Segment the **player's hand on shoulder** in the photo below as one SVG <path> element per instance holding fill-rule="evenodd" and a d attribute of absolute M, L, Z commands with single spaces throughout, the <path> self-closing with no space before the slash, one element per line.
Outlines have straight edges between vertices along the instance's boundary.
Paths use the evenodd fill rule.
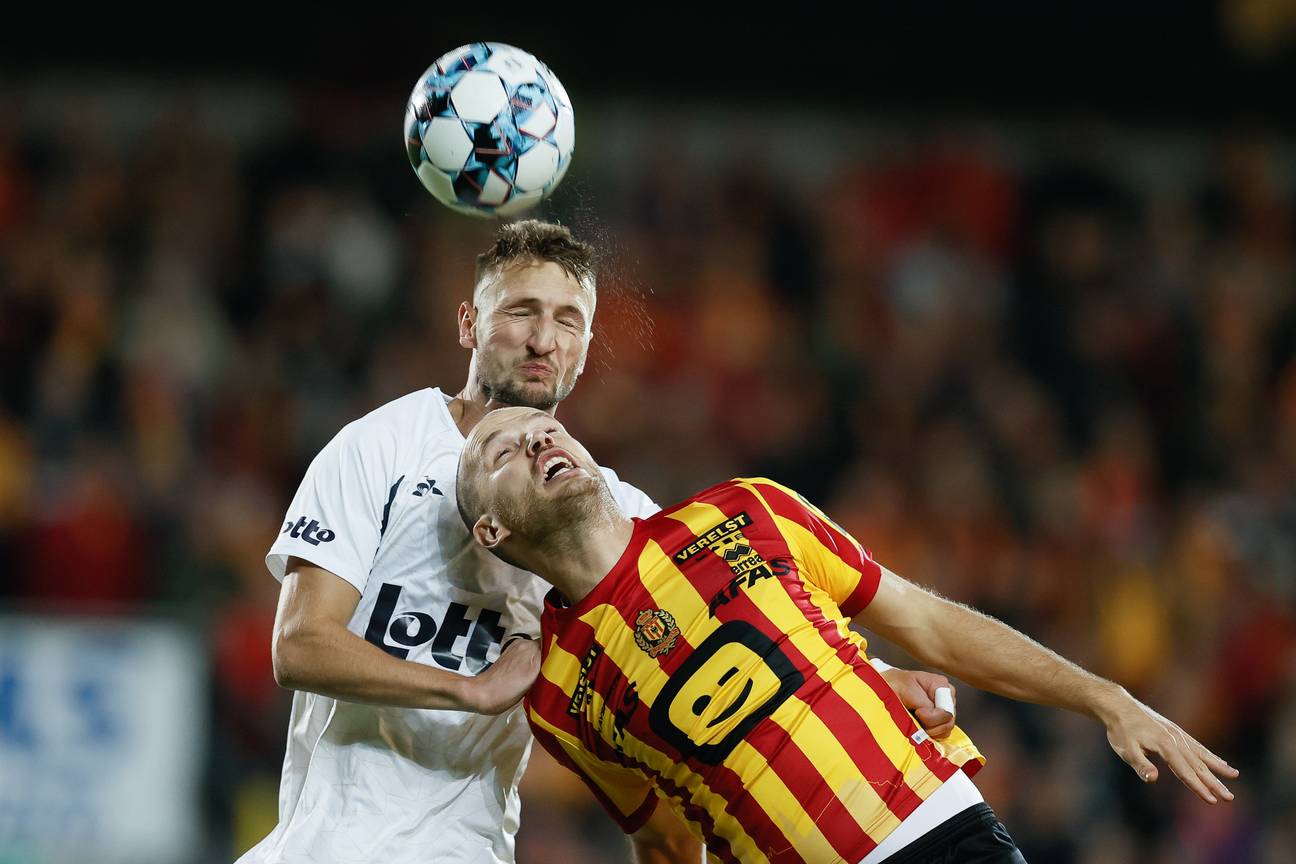
<path fill-rule="evenodd" d="M 1106 727 L 1109 745 L 1147 783 L 1155 782 L 1159 776 L 1158 770 L 1146 754 L 1156 752 L 1182 782 L 1206 802 L 1214 804 L 1220 799 L 1231 801 L 1234 797 L 1218 777 L 1236 778 L 1239 772 L 1188 734 L 1179 726 L 1132 697 L 1120 687 L 1116 698 L 1099 710 L 1099 716 Z"/>
<path fill-rule="evenodd" d="M 944 675 L 925 671 L 890 668 L 881 674 L 900 698 L 905 707 L 912 711 L 917 721 L 932 738 L 942 739 L 948 736 L 955 726 L 954 687 Z M 947 689 L 950 701 L 946 707 L 937 707 L 937 690 Z"/>
<path fill-rule="evenodd" d="M 506 643 L 498 660 L 473 681 L 471 703 L 474 711 L 484 714 L 500 714 L 517 704 L 533 684 L 538 674 L 540 665 L 540 650 L 538 641 L 520 636 Z"/>

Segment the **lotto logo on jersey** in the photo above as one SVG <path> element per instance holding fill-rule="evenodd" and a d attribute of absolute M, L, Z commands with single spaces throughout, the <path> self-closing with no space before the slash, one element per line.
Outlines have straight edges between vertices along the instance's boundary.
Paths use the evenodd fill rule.
<path fill-rule="evenodd" d="M 332 541 L 336 536 L 335 532 L 320 525 L 317 520 L 301 516 L 296 522 L 290 521 L 286 522 L 280 534 L 288 534 L 294 539 L 299 538 L 315 546 Z"/>
<path fill-rule="evenodd" d="M 397 609 L 402 590 L 400 585 L 383 582 L 365 633 L 366 640 L 399 659 L 407 659 L 413 649 L 430 643 L 431 656 L 437 664 L 447 669 L 458 671 L 466 664 L 468 673 L 478 674 L 489 666 L 486 657 L 491 646 L 501 644 L 506 632 L 500 624 L 501 612 L 482 608 L 473 616 L 472 607 L 456 602 L 450 602 L 440 620 L 424 611 Z M 456 641 L 462 637 L 468 639 L 462 654 L 455 652 Z"/>

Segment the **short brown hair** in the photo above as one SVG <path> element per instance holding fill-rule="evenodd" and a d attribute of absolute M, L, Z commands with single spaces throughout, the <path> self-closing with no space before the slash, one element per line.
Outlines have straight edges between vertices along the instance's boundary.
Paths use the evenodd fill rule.
<path fill-rule="evenodd" d="M 533 261 L 545 261 L 557 264 L 594 297 L 596 292 L 595 253 L 591 245 L 575 239 L 570 230 L 563 225 L 531 219 L 502 225 L 489 248 L 477 256 L 474 289 L 474 299 L 489 276 L 512 264 Z"/>

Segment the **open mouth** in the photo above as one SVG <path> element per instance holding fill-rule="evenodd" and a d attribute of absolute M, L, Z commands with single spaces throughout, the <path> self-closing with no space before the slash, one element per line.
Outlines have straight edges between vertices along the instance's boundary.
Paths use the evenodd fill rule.
<path fill-rule="evenodd" d="M 540 467 L 543 478 L 543 482 L 547 483 L 577 468 L 574 462 L 566 454 L 560 452 L 554 452 L 543 460 Z"/>

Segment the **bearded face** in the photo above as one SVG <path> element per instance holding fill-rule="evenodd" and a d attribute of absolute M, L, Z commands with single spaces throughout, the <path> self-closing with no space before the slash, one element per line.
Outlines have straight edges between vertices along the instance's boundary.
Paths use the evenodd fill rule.
<path fill-rule="evenodd" d="M 460 341 L 474 349 L 473 370 L 476 384 L 488 399 L 498 404 L 549 411 L 571 392 L 585 364 L 594 305 L 592 292 L 554 262 L 518 263 L 499 272 L 491 283 L 482 289 L 468 321 L 461 322 Z"/>
<path fill-rule="evenodd" d="M 465 521 L 476 535 L 478 521 L 486 518 L 505 529 L 511 549 L 519 546 L 550 547 L 574 537 L 573 531 L 588 523 L 599 513 L 617 510 L 605 478 L 588 452 L 552 416 L 535 409 L 508 407 L 489 412 L 473 431 L 461 457 L 459 495 Z"/>
<path fill-rule="evenodd" d="M 548 492 L 540 486 L 529 484 L 511 494 L 497 493 L 494 503 L 501 520 L 510 528 L 517 537 L 531 543 L 542 543 L 548 538 L 566 536 L 571 526 L 587 523 L 607 501 L 614 503 L 602 472 L 596 471 L 567 479 L 559 490 Z"/>
<path fill-rule="evenodd" d="M 570 394 L 583 367 L 583 356 L 579 365 L 561 374 L 550 368 L 541 368 L 536 358 L 514 352 L 492 351 L 483 352 L 477 373 L 479 386 L 488 399 L 499 404 L 549 411 Z M 527 363 L 534 364 L 526 368 Z"/>

